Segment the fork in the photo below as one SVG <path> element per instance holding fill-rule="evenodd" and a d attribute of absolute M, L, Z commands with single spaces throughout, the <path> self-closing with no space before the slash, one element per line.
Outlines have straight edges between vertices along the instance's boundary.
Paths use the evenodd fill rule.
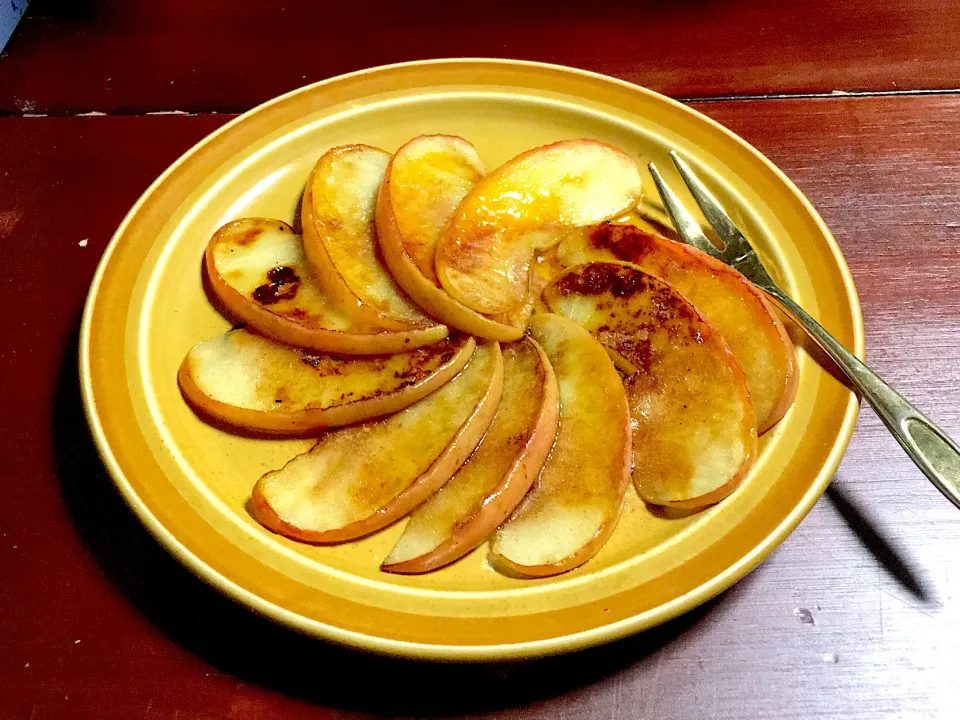
<path fill-rule="evenodd" d="M 705 235 L 697 222 L 666 183 L 653 162 L 648 167 L 673 224 L 683 241 L 731 266 L 771 297 L 777 305 L 787 312 L 831 358 L 845 375 L 859 394 L 871 405 L 891 433 L 922 472 L 956 507 L 960 508 L 960 448 L 948 435 L 847 349 L 773 281 L 754 249 L 714 197 L 675 151 L 669 155 L 694 199 L 724 245 L 720 250 Z"/>

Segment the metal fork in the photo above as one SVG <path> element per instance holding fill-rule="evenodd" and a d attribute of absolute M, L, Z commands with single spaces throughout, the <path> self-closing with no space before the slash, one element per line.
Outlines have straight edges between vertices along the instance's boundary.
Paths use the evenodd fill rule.
<path fill-rule="evenodd" d="M 670 155 L 681 177 L 706 218 L 724 244 L 721 251 L 705 236 L 700 227 L 666 183 L 653 162 L 648 167 L 674 226 L 685 242 L 733 267 L 764 291 L 802 327 L 806 332 L 832 359 L 843 372 L 860 395 L 867 400 L 905 451 L 926 476 L 956 507 L 960 508 L 960 449 L 952 439 L 847 349 L 779 287 L 774 282 L 762 264 L 756 252 L 710 192 L 676 153 L 671 150 Z"/>

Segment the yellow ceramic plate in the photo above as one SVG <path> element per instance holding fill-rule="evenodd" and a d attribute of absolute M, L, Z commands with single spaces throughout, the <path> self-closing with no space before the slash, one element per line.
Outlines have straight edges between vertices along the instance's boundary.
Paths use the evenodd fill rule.
<path fill-rule="evenodd" d="M 180 561 L 219 590 L 272 619 L 327 640 L 394 655 L 464 660 L 513 658 L 558 653 L 597 644 L 664 622 L 717 594 L 755 567 L 800 521 L 824 490 L 851 436 L 857 408 L 853 396 L 801 351 L 799 396 L 785 419 L 763 439 L 760 460 L 745 484 L 720 506 L 675 520 L 652 514 L 631 491 L 625 512 L 611 540 L 591 562 L 564 576 L 538 580 L 505 578 L 489 567 L 484 546 L 448 569 L 418 577 L 382 574 L 377 568 L 402 531 L 402 523 L 362 541 L 335 547 L 311 547 L 273 535 L 254 522 L 246 506 L 254 480 L 310 446 L 310 441 L 255 440 L 229 435 L 201 422 L 182 401 L 176 382 L 177 367 L 191 346 L 230 327 L 208 302 L 201 283 L 201 253 L 213 231 L 226 221 L 252 215 L 294 221 L 303 184 L 315 159 L 331 145 L 366 142 L 392 151 L 417 133 L 448 133 L 468 137 L 490 168 L 529 148 L 565 138 L 593 136 L 668 169 L 667 147 L 678 148 L 707 180 L 792 295 L 847 346 L 862 354 L 863 332 L 855 290 L 840 251 L 819 216 L 792 183 L 752 147 L 699 113 L 642 88 L 593 74 L 555 66 L 492 60 L 454 60 L 391 66 L 340 77 L 280 97 L 227 124 L 187 153 L 158 179 L 128 214 L 105 254 L 92 285 L 83 323 L 80 364 L 86 409 L 100 452 L 121 493 L 149 530 Z"/>

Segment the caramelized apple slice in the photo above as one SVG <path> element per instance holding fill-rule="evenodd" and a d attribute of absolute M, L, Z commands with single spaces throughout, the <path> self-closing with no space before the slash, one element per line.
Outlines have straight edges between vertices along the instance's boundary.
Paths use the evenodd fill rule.
<path fill-rule="evenodd" d="M 544 299 L 552 310 L 572 319 L 594 334 L 598 339 L 638 369 L 624 381 L 633 419 L 634 481 L 641 496 L 651 504 L 699 507 L 721 500 L 735 489 L 754 461 L 757 448 L 756 419 L 745 378 L 725 340 L 697 312 L 692 305 L 670 286 L 633 266 L 595 261 L 569 270 L 544 291 Z"/>
<path fill-rule="evenodd" d="M 515 573 L 527 576 L 545 576 L 563 572 L 583 564 L 601 548 L 616 524 L 630 477 L 630 430 L 627 403 L 620 377 L 603 348 L 592 336 L 570 320 L 553 314 L 537 314 L 531 320 L 531 333 L 542 347 L 555 371 L 559 387 L 560 423 L 555 443 L 535 485 L 509 520 L 500 529 L 493 540 L 492 551 L 495 561 Z"/>
<path fill-rule="evenodd" d="M 399 149 L 390 161 L 382 188 L 388 188 L 387 198 L 394 211 L 394 218 L 403 249 L 412 260 L 422 276 L 434 284 L 438 283 L 434 267 L 436 246 L 444 229 L 460 202 L 485 174 L 485 168 L 473 145 L 458 136 L 425 135 L 412 139 Z"/>
<path fill-rule="evenodd" d="M 465 555 L 487 539 L 518 505 L 536 478 L 553 444 L 558 422 L 558 392 L 556 379 L 547 357 L 532 339 L 525 338 L 504 347 L 504 380 L 502 396 L 495 419 L 477 450 L 451 480 L 412 514 L 403 534 L 381 567 L 384 571 L 402 573 L 422 573 L 447 565 Z"/>
<path fill-rule="evenodd" d="M 377 421 L 327 432 L 311 450 L 293 459 L 282 468 L 262 476 L 253 489 L 252 506 L 256 519 L 272 531 L 305 542 L 337 543 L 368 535 L 403 517 L 440 488 L 466 460 L 482 438 L 497 411 L 503 379 L 502 355 L 498 343 L 485 343 L 479 346 L 462 372 L 433 393 L 399 413 Z"/>
<path fill-rule="evenodd" d="M 317 351 L 356 354 L 383 354 L 401 352 L 436 342 L 447 336 L 448 330 L 441 325 L 393 332 L 349 318 L 320 289 L 305 258 L 302 240 L 287 223 L 263 218 L 245 218 L 226 224 L 215 233 L 206 248 L 205 263 L 212 290 L 231 314 L 276 341 Z"/>
<path fill-rule="evenodd" d="M 183 394 L 199 411 L 229 424 L 250 430 L 276 434 L 299 434 L 319 428 L 349 424 L 396 412 L 414 403 L 443 385 L 460 371 L 473 353 L 475 344 L 472 338 L 459 337 L 406 353 L 383 356 L 346 358 L 329 355 L 315 355 L 282 345 L 239 328 L 198 344 L 189 352 L 181 366 L 178 377 Z"/>
<path fill-rule="evenodd" d="M 527 295 L 522 305 L 506 312 L 491 317 L 498 322 L 518 328 L 526 329 L 534 312 L 544 312 L 548 311 L 541 297 L 542 291 L 553 279 L 566 270 L 556 258 L 556 247 L 541 251 L 536 251 L 531 267 Z"/>
<path fill-rule="evenodd" d="M 412 325 L 428 325 L 433 323 L 399 289 L 381 260 L 375 234 L 375 212 L 377 195 L 391 156 L 385 151 L 365 145 L 350 145 L 332 148 L 319 159 L 307 181 L 302 202 L 301 216 L 306 254 L 322 286 L 350 317 L 389 329 L 404 329 Z"/>
<path fill-rule="evenodd" d="M 425 312 L 451 326 L 481 337 L 504 341 L 518 339 L 522 327 L 510 327 L 478 313 L 454 299 L 439 286 L 434 267 L 436 245 L 455 210 L 465 195 L 483 177 L 483 166 L 472 145 L 460 137 L 434 135 L 415 138 L 399 149 L 388 165 L 384 181 L 380 188 L 377 211 L 377 235 L 385 262 L 396 281 Z"/>
<path fill-rule="evenodd" d="M 761 291 L 733 268 L 693 247 L 655 236 L 631 225 L 603 224 L 575 230 L 565 237 L 557 248 L 557 257 L 567 268 L 591 261 L 625 261 L 664 281 L 685 297 L 726 340 L 745 375 L 758 419 L 760 432 L 767 430 L 783 416 L 795 397 L 798 377 L 795 365 L 795 351 L 786 329 Z"/>
<path fill-rule="evenodd" d="M 569 140 L 542 147 L 523 153 L 488 175 L 473 188 L 457 209 L 437 247 L 436 271 L 442 286 L 452 297 L 478 312 L 492 314 L 507 312 L 522 304 L 526 295 L 531 261 L 535 249 L 546 249 L 557 242 L 565 230 L 617 216 L 636 203 L 641 193 L 641 181 L 638 167 L 627 154 L 609 145 L 593 140 Z"/>

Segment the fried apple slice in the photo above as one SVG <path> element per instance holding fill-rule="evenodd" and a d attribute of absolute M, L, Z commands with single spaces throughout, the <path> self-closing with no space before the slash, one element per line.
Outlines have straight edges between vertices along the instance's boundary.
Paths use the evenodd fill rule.
<path fill-rule="evenodd" d="M 264 475 L 255 485 L 252 497 L 253 515 L 270 530 L 294 539 L 316 543 L 336 543 L 355 539 L 377 531 L 410 512 L 441 487 L 466 460 L 482 438 L 497 411 L 503 379 L 502 355 L 498 343 L 485 343 L 479 346 L 462 372 L 433 393 L 399 413 L 377 421 L 330 431 L 309 451 L 296 457 L 282 468 Z"/>
<path fill-rule="evenodd" d="M 544 353 L 531 338 L 504 346 L 504 384 L 499 408 L 492 424 L 478 448 L 452 479 L 412 514 L 403 534 L 380 568 L 385 571 L 400 573 L 422 573 L 442 567 L 462 557 L 486 540 L 519 504 L 536 478 L 552 446 L 557 429 L 559 407 L 557 382 L 551 366 Z"/>
<path fill-rule="evenodd" d="M 667 283 L 687 299 L 698 311 L 727 341 L 738 364 L 745 374 L 761 432 L 770 428 L 783 416 L 795 397 L 798 380 L 794 347 L 785 327 L 762 292 L 735 269 L 691 246 L 655 236 L 633 225 L 604 223 L 571 231 L 557 247 L 557 256 L 563 265 L 570 267 L 592 261 L 622 261 L 631 263 Z"/>
<path fill-rule="evenodd" d="M 401 352 L 437 342 L 448 335 L 447 328 L 438 325 L 394 331 L 386 331 L 374 325 L 350 319 L 336 304 L 331 302 L 317 283 L 305 258 L 302 241 L 285 222 L 262 218 L 244 218 L 225 225 L 214 234 L 206 249 L 205 264 L 211 287 L 228 312 L 264 335 L 279 342 L 322 352 L 357 354 L 383 354 Z"/>
<path fill-rule="evenodd" d="M 756 419 L 745 378 L 724 338 L 698 314 L 693 306 L 668 284 L 630 265 L 596 262 L 574 267 L 555 280 L 542 294 L 550 309 L 581 324 L 602 342 L 638 369 L 624 381 L 633 422 L 634 482 L 641 497 L 653 504 L 695 508 L 717 502 L 734 490 L 751 466 L 758 452 Z"/>
<path fill-rule="evenodd" d="M 454 299 L 440 287 L 434 267 L 437 242 L 462 199 L 483 176 L 484 167 L 472 145 L 458 136 L 431 135 L 414 138 L 398 150 L 389 163 L 379 194 L 376 218 L 378 240 L 386 264 L 397 283 L 426 313 L 451 326 L 478 336 L 503 341 L 517 340 L 525 326 L 515 327 L 483 316 Z"/>
<path fill-rule="evenodd" d="M 560 417 L 559 430 L 553 447 L 534 486 L 513 515 L 499 530 L 493 539 L 492 552 L 495 562 L 515 573 L 526 576 L 547 576 L 567 571 L 582 564 L 596 554 L 612 532 L 620 513 L 624 495 L 630 480 L 630 421 L 625 394 L 618 373 L 601 345 L 589 334 L 571 320 L 547 313 L 535 315 L 531 321 L 532 336 L 542 347 L 555 371 L 559 388 Z"/>
<path fill-rule="evenodd" d="M 504 313 L 522 304 L 526 296 L 531 260 L 536 249 L 546 249 L 555 244 L 566 230 L 617 216 L 636 203 L 641 194 L 641 177 L 635 162 L 623 151 L 598 141 L 582 139 L 558 142 L 523 153 L 486 176 L 463 199 L 437 246 L 436 271 L 442 287 L 455 299 L 474 310 L 488 314 Z"/>
<path fill-rule="evenodd" d="M 266 433 L 298 435 L 316 429 L 355 423 L 402 410 L 442 386 L 462 369 L 474 351 L 474 339 L 462 336 L 445 340 L 425 348 L 388 356 L 348 357 L 310 354 L 272 341 L 240 328 L 195 345 L 183 361 L 177 378 L 187 400 L 202 413 L 237 427 Z"/>
<path fill-rule="evenodd" d="M 436 246 L 444 229 L 461 201 L 485 174 L 485 168 L 473 145 L 460 137 L 440 135 L 424 135 L 412 139 L 399 149 L 391 159 L 381 191 L 388 189 L 387 198 L 393 209 L 400 243 L 423 277 L 438 285 L 434 267 Z"/>
<path fill-rule="evenodd" d="M 534 312 L 546 312 L 547 309 L 541 298 L 542 291 L 553 279 L 566 270 L 556 259 L 556 247 L 536 252 L 531 266 L 527 296 L 521 305 L 507 312 L 492 316 L 498 322 L 518 328 L 526 329 Z"/>
<path fill-rule="evenodd" d="M 322 286 L 351 318 L 389 329 L 402 330 L 414 325 L 430 325 L 434 322 L 422 313 L 397 286 L 381 259 L 375 233 L 375 212 L 378 192 L 391 156 L 385 151 L 365 145 L 347 145 L 333 148 L 320 157 L 307 180 L 302 202 L 301 217 L 306 255 Z"/>

